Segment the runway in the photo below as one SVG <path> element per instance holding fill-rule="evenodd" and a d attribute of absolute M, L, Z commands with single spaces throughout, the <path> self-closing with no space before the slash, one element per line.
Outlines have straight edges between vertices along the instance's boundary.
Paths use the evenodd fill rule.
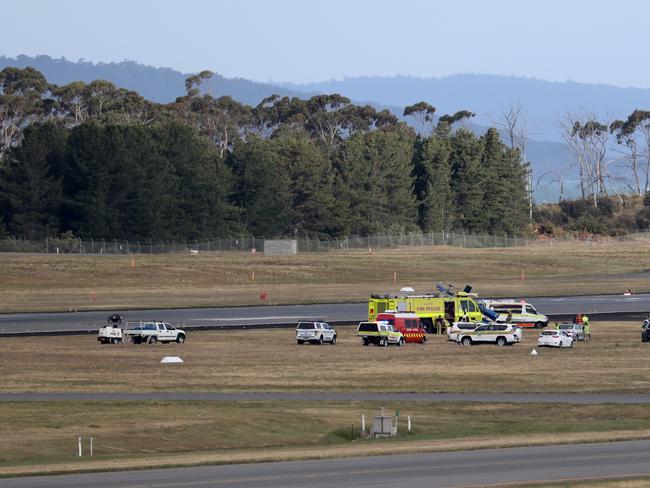
<path fill-rule="evenodd" d="M 621 442 L 497 449 L 435 453 L 381 456 L 314 461 L 286 462 L 182 468 L 2 479 L 2 488 L 73 488 L 77 487 L 110 488 L 171 488 L 194 487 L 281 488 L 380 487 L 424 488 L 481 486 L 507 483 L 552 481 L 610 477 L 650 475 L 650 441 L 627 441 Z"/>
<path fill-rule="evenodd" d="M 495 403 L 527 403 L 602 404 L 650 404 L 650 394 L 621 394 L 548 393 L 521 394 L 517 393 L 370 393 L 348 392 L 106 392 L 102 393 L 88 392 L 57 392 L 47 393 L 27 392 L 25 393 L 0 393 L 0 402 L 82 401 L 222 401 L 226 402 L 241 401 L 302 401 L 325 402 L 373 401 L 388 402 L 472 402 Z"/>
<path fill-rule="evenodd" d="M 162 320 L 181 325 L 190 330 L 293 326 L 299 319 L 320 319 L 333 323 L 358 322 L 367 318 L 367 303 L 338 303 L 330 304 L 269 306 L 214 308 L 166 309 L 146 310 L 115 310 L 114 312 L 122 313 L 130 320 Z M 566 319 L 578 312 L 585 312 L 595 316 L 618 318 L 624 317 L 638 319 L 650 311 L 650 294 L 628 296 L 614 295 L 532 298 L 526 299 L 542 313 L 557 319 Z M 104 324 L 109 313 L 105 311 L 71 313 L 36 313 L 0 314 L 0 335 L 55 333 L 94 333 Z"/>

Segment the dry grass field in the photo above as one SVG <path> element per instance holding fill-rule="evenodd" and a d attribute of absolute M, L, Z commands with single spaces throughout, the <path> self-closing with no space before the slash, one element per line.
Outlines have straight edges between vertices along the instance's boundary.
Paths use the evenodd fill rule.
<path fill-rule="evenodd" d="M 572 349 L 542 349 L 535 358 L 528 355 L 536 343 L 538 331 L 525 330 L 522 343 L 503 348 L 490 345 L 466 347 L 444 341 L 445 337 L 431 336 L 427 345 L 408 344 L 404 347 L 362 347 L 353 327 L 339 327 L 339 340 L 336 346 L 296 345 L 292 329 L 193 332 L 185 344 L 99 345 L 94 336 L 4 338 L 0 358 L 1 392 L 108 391 L 351 391 L 404 392 L 603 392 L 650 393 L 650 377 L 644 371 L 650 347 L 640 341 L 640 325 L 635 322 L 597 322 L 592 322 L 593 339 L 589 344 L 579 343 Z M 158 362 L 166 355 L 177 355 L 183 358 L 184 364 L 163 365 Z"/>
<path fill-rule="evenodd" d="M 419 290 L 432 290 L 436 281 L 452 282 L 460 286 L 471 282 L 482 295 L 505 296 L 561 295 L 622 292 L 625 288 L 650 292 L 650 241 L 641 240 L 632 242 L 561 243 L 557 244 L 540 243 L 518 248 L 470 249 L 446 247 L 406 248 L 366 251 L 343 251 L 300 254 L 296 256 L 272 257 L 242 253 L 216 253 L 127 256 L 0 254 L 0 312 L 25 311 L 65 311 L 70 310 L 247 305 L 260 303 L 260 293 L 266 292 L 271 303 L 303 303 L 364 301 L 371 291 L 384 291 L 410 285 Z M 393 272 L 397 273 L 397 282 L 393 283 Z M 523 270 L 527 279 L 520 280 Z"/>
<path fill-rule="evenodd" d="M 358 430 L 362 413 L 373 416 L 381 405 L 376 402 L 117 402 L 0 402 L 0 440 L 0 475 L 50 472 L 318 458 L 540 444 L 650 438 L 650 412 L 645 405 L 583 405 L 393 402 L 387 408 L 413 417 L 414 433 L 393 440 L 351 440 L 352 422 Z M 537 357 L 529 356 L 538 332 L 525 330 L 523 343 L 504 348 L 488 345 L 463 348 L 432 335 L 429 344 L 382 348 L 361 346 L 352 327 L 339 327 L 340 340 L 336 346 L 296 345 L 292 329 L 192 333 L 184 345 L 98 345 L 94 336 L 3 338 L 0 392 L 37 391 L 221 391 L 552 392 L 650 392 L 650 383 L 643 371 L 649 345 L 640 342 L 639 323 L 594 322 L 592 342 L 564 350 L 540 350 Z M 77 436 L 94 436 L 96 457 L 79 459 L 74 457 Z M 181 365 L 160 365 L 163 355 L 179 355 L 186 361 Z"/>
<path fill-rule="evenodd" d="M 0 476 L 12 473 L 46 470 L 91 469 L 98 464 L 105 469 L 139 461 L 139 466 L 186 464 L 202 462 L 224 463 L 271 459 L 310 458 L 469 449 L 490 447 L 650 438 L 650 413 L 644 405 L 600 405 L 582 406 L 539 404 L 522 405 L 455 403 L 432 404 L 403 402 L 387 405 L 391 412 L 400 409 L 400 435 L 392 439 L 363 439 L 360 435 L 360 415 L 366 414 L 369 426 L 371 417 L 377 414 L 380 404 L 369 402 L 336 403 L 304 402 L 37 402 L 0 404 L 0 438 L 4 441 L 0 456 Z M 94 457 L 75 458 L 78 436 L 94 438 Z M 406 416 L 412 416 L 413 428 L 411 433 L 406 432 Z M 88 454 L 87 439 L 84 453 Z"/>

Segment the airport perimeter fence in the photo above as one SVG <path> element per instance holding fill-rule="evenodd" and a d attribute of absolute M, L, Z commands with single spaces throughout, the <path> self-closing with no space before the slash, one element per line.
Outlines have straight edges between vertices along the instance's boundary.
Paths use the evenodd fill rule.
<path fill-rule="evenodd" d="M 141 241 L 109 239 L 49 238 L 42 240 L 28 240 L 15 237 L 0 239 L 0 253 L 14 252 L 20 253 L 99 254 L 160 254 L 214 252 L 264 252 L 264 238 L 257 238 L 250 236 L 240 236 L 228 238 L 186 241 L 171 240 L 167 241 Z M 445 232 L 382 234 L 325 239 L 317 239 L 305 237 L 296 239 L 298 252 L 316 252 L 361 249 L 365 250 L 406 247 L 438 246 L 442 245 L 469 248 L 499 248 L 527 246 L 532 243 L 552 245 L 557 242 L 576 241 L 587 243 L 603 240 L 610 241 L 620 241 L 642 239 L 650 239 L 650 231 L 615 237 L 599 238 L 591 236 L 580 238 L 569 236 L 538 239 L 511 236 Z"/>

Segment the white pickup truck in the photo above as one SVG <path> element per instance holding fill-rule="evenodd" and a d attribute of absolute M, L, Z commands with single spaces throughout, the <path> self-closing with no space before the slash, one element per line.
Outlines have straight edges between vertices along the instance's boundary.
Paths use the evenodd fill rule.
<path fill-rule="evenodd" d="M 128 341 L 138 344 L 143 342 L 147 342 L 154 345 L 157 342 L 166 343 L 171 342 L 184 343 L 186 339 L 186 335 L 185 331 L 181 329 L 177 329 L 169 323 L 158 321 L 138 321 L 136 322 L 127 322 L 127 327 L 122 331 L 124 343 Z"/>
<path fill-rule="evenodd" d="M 171 342 L 184 343 L 186 339 L 186 334 L 184 330 L 176 328 L 168 323 L 160 321 L 134 321 L 126 322 L 126 328 L 122 328 L 122 324 L 124 319 L 123 315 L 114 314 L 108 317 L 107 324 L 99 330 L 97 340 L 102 344 L 129 342 L 139 344 L 143 342 L 147 342 L 151 344 L 158 342 L 166 343 Z"/>

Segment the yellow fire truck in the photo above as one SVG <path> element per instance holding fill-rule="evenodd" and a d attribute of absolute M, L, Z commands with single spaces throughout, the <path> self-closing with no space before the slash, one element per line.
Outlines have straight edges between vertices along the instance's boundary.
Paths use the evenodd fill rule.
<path fill-rule="evenodd" d="M 372 294 L 368 303 L 368 321 L 375 321 L 378 314 L 388 310 L 394 310 L 400 312 L 412 312 L 418 315 L 423 326 L 427 332 L 441 334 L 446 332 L 446 327 L 457 321 L 479 322 L 483 320 L 482 308 L 475 299 L 476 295 L 465 291 L 457 291 L 453 293 L 446 289 L 441 293 L 434 293 L 416 294 L 412 292 L 401 292 L 393 294 Z"/>

